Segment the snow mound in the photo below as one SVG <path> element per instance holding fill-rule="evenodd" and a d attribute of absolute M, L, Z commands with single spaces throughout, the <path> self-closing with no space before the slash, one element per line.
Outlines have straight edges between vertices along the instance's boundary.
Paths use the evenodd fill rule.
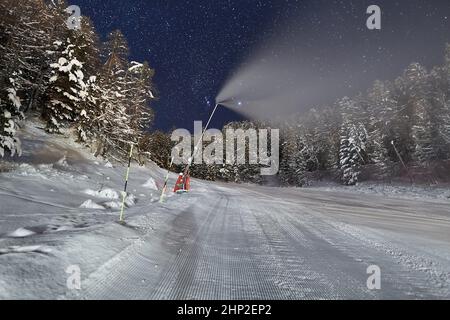
<path fill-rule="evenodd" d="M 120 209 L 122 205 L 122 202 L 120 201 L 110 201 L 104 203 L 103 206 L 109 209 Z M 137 199 L 133 194 L 128 194 L 126 198 L 125 199 L 125 203 L 126 207 L 131 207 L 135 205 L 136 205 Z"/>
<path fill-rule="evenodd" d="M 90 200 L 85 201 L 80 207 L 80 208 L 89 209 L 105 209 L 104 207 L 96 203 L 89 199 Z"/>
<path fill-rule="evenodd" d="M 54 164 L 47 164 L 31 165 L 26 163 L 22 163 L 17 166 L 16 170 L 9 172 L 10 176 L 34 177 L 39 178 L 45 180 L 49 180 L 52 178 L 58 178 L 63 177 L 72 180 L 76 179 L 79 180 L 86 180 L 86 176 L 79 175 L 75 177 L 73 173 L 64 172 L 57 169 L 59 168 L 68 167 L 63 162 L 64 158 Z"/>
<path fill-rule="evenodd" d="M 137 201 L 136 197 L 132 194 L 128 194 L 125 200 L 125 205 L 126 203 L 127 207 L 130 207 L 135 205 Z"/>
<path fill-rule="evenodd" d="M 148 188 L 152 190 L 158 190 L 158 188 L 154 179 L 152 178 L 150 178 L 146 183 L 142 185 L 143 187 Z"/>
<path fill-rule="evenodd" d="M 59 161 L 58 160 L 56 164 L 63 167 L 67 167 L 69 166 L 67 162 L 67 158 L 65 154 L 63 158 L 62 157 Z"/>
<path fill-rule="evenodd" d="M 41 177 L 45 179 L 46 177 L 40 173 L 40 170 L 39 170 L 35 167 L 31 165 L 26 163 L 21 163 L 23 164 L 20 164 L 17 170 L 18 175 L 25 176 L 37 176 Z M 49 169 L 47 168 L 41 167 L 40 169 Z"/>
<path fill-rule="evenodd" d="M 107 161 L 104 166 L 107 168 L 113 168 L 113 165 L 108 161 Z"/>
<path fill-rule="evenodd" d="M 120 198 L 120 196 L 118 192 L 112 189 L 108 188 L 104 189 L 96 191 L 89 189 L 87 189 L 83 192 L 86 194 L 95 197 L 109 199 L 113 199 L 115 200 Z"/>
<path fill-rule="evenodd" d="M 16 238 L 22 238 L 30 236 L 35 234 L 36 233 L 32 231 L 25 228 L 20 228 L 9 234 L 8 235 L 9 237 Z"/>
<path fill-rule="evenodd" d="M 49 248 L 38 245 L 33 245 L 31 246 L 21 246 L 23 247 L 17 246 L 12 246 L 4 249 L 0 249 L 0 254 L 19 253 L 30 253 L 34 252 L 41 253 L 47 253 L 51 252 L 51 249 Z"/>
<path fill-rule="evenodd" d="M 431 199 L 446 200 L 450 199 L 450 191 L 448 187 L 417 185 L 392 185 L 379 183 L 363 182 L 351 187 L 336 185 L 319 185 L 314 189 L 321 189 L 325 191 L 332 191 L 353 193 L 356 192 L 363 194 L 371 194 L 391 198 L 414 199 Z"/>
<path fill-rule="evenodd" d="M 121 207 L 121 203 L 117 201 L 109 201 L 111 202 L 107 202 L 103 204 L 104 206 L 105 207 L 109 209 L 119 209 Z"/>

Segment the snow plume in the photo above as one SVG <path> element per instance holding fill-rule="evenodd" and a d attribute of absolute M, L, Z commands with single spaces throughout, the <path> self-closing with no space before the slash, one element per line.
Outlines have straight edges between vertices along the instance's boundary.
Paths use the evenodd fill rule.
<path fill-rule="evenodd" d="M 290 119 L 293 114 L 303 114 L 310 109 L 327 106 L 344 96 L 352 96 L 363 90 L 367 89 L 375 79 L 385 79 L 395 75 L 392 70 L 381 64 L 368 71 L 366 62 L 367 56 L 364 46 L 356 45 L 346 38 L 342 40 L 341 46 L 337 47 L 330 43 L 334 38 L 328 35 L 321 37 L 316 36 L 317 30 L 304 26 L 302 13 L 292 13 L 292 17 L 279 27 L 265 30 L 264 34 L 269 35 L 257 44 L 257 48 L 250 48 L 250 54 L 232 70 L 217 96 L 216 101 L 247 117 L 259 120 L 283 120 Z M 405 64 L 399 52 L 399 64 Z M 322 0 L 316 2 L 331 2 Z M 390 42 L 383 45 L 391 45 Z"/>
<path fill-rule="evenodd" d="M 305 51 L 303 53 L 294 40 L 283 42 L 278 40 L 263 47 L 247 59 L 231 76 L 225 84 L 216 99 L 217 102 L 237 112 L 253 119 L 267 120 L 272 119 L 287 119 L 293 114 L 305 111 L 317 104 L 323 104 L 338 97 L 341 80 L 337 72 L 326 77 L 318 76 L 316 71 L 317 65 L 321 61 L 315 61 L 315 57 Z"/>

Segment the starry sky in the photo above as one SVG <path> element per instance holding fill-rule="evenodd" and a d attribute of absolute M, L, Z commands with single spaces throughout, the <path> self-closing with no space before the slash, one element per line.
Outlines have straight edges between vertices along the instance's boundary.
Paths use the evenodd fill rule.
<path fill-rule="evenodd" d="M 155 83 L 159 92 L 159 100 L 151 105 L 156 112 L 155 128 L 169 131 L 173 127 L 192 129 L 194 119 L 206 121 L 214 105 L 215 98 L 231 75 L 252 57 L 253 52 L 262 50 L 269 55 L 284 55 L 279 50 L 288 51 L 292 62 L 298 54 L 301 65 L 308 69 L 299 85 L 309 82 L 320 88 L 322 80 L 329 78 L 335 79 L 319 90 L 321 94 L 312 95 L 303 101 L 299 101 L 299 109 L 307 109 L 319 105 L 330 104 L 338 98 L 367 90 L 375 79 L 390 80 L 400 75 L 410 62 L 419 62 L 429 68 L 442 63 L 445 42 L 450 42 L 450 0 L 215 0 L 72 0 L 68 3 L 80 6 L 82 14 L 92 19 L 103 40 L 111 30 L 120 29 L 128 39 L 132 60 L 147 61 L 156 70 Z M 371 31 L 366 28 L 367 6 L 378 4 L 382 10 L 382 30 Z M 222 107 L 212 124 L 219 129 L 225 122 L 240 119 L 239 115 Z M 275 42 L 284 44 L 271 48 Z"/>

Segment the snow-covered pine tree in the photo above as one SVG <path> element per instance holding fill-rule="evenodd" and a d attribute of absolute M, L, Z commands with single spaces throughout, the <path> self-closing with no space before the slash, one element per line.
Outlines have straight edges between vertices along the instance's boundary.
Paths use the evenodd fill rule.
<path fill-rule="evenodd" d="M 78 58 L 83 64 L 84 74 L 90 77 L 93 76 L 98 76 L 100 70 L 102 65 L 100 57 L 101 56 L 100 47 L 100 41 L 97 33 L 94 27 L 92 22 L 89 17 L 81 16 L 81 28 L 78 30 L 71 30 L 72 43 L 75 45 L 76 50 L 76 54 Z"/>
<path fill-rule="evenodd" d="M 17 93 L 18 90 L 15 78 L 10 78 L 9 81 L 5 89 L 0 91 L 0 157 L 4 157 L 6 153 L 10 154 L 12 156 L 16 155 L 21 155 L 21 150 L 20 141 L 16 134 L 18 126 L 17 122 L 23 119 L 23 113 L 20 111 L 21 107 L 21 100 Z M 13 76 L 18 76 L 18 74 L 13 74 Z"/>
<path fill-rule="evenodd" d="M 190 171 L 191 176 L 194 177 L 209 181 L 216 181 L 217 178 L 220 177 L 220 169 L 218 166 L 214 165 L 210 165 L 203 163 L 201 164 L 195 164 L 191 166 Z"/>
<path fill-rule="evenodd" d="M 33 71 L 27 67 L 28 72 L 33 72 L 29 76 L 32 82 L 29 93 L 27 95 L 27 103 L 24 110 L 40 110 L 45 106 L 46 92 L 49 84 L 49 80 L 52 75 L 52 69 L 49 65 L 55 61 L 54 42 L 67 37 L 69 31 L 66 27 L 67 14 L 65 10 L 68 6 L 67 0 L 54 1 L 50 3 L 40 0 L 33 0 L 40 9 L 37 13 L 33 10 L 36 8 L 32 5 L 31 12 L 33 17 L 39 15 L 39 19 L 38 28 L 34 28 L 35 24 L 30 29 L 35 30 L 39 33 L 37 36 L 32 34 L 30 35 L 36 42 L 34 45 L 24 44 L 24 49 L 31 48 L 35 48 L 35 52 L 32 53 L 35 60 L 29 63 L 34 66 Z M 26 57 L 30 57 L 31 52 Z"/>
<path fill-rule="evenodd" d="M 76 119 L 76 129 L 78 137 L 78 141 L 84 143 L 89 146 L 91 142 L 95 139 L 96 135 L 99 131 L 99 128 L 95 125 L 99 122 L 94 120 L 100 116 L 99 103 L 100 103 L 101 91 L 97 83 L 97 76 L 90 76 L 88 80 L 86 81 L 86 85 L 80 100 L 78 109 L 79 113 Z"/>
<path fill-rule="evenodd" d="M 434 136 L 433 147 L 436 151 L 438 159 L 446 159 L 450 158 L 450 46 L 448 43 L 446 47 L 445 61 L 444 65 L 440 67 L 436 67 L 430 72 L 429 79 L 431 83 L 432 92 L 431 101 L 432 110 L 431 113 L 431 119 L 432 123 L 436 124 L 434 130 L 435 135 Z"/>
<path fill-rule="evenodd" d="M 294 155 L 296 162 L 296 168 L 295 175 L 296 185 L 301 187 L 309 185 L 310 181 L 308 180 L 307 173 L 317 170 L 319 165 L 316 148 L 311 142 L 311 137 L 305 132 L 303 128 L 299 128 L 300 132 L 298 136 L 297 149 Z"/>
<path fill-rule="evenodd" d="M 282 131 L 282 143 L 281 145 L 279 179 L 282 184 L 302 187 L 309 185 L 310 181 L 308 180 L 307 173 L 318 170 L 319 166 L 318 151 L 318 146 L 314 146 L 314 133 L 309 132 L 307 128 L 303 125 L 289 126 L 288 124 L 288 128 Z"/>
<path fill-rule="evenodd" d="M 316 109 L 314 108 L 310 110 L 305 118 L 306 123 L 304 125 L 304 135 L 309 147 L 308 149 L 313 152 L 311 153 L 313 161 L 308 163 L 308 171 L 314 171 L 324 169 L 327 156 L 328 148 L 324 140 L 321 136 L 322 129 L 322 118 L 321 113 Z"/>
<path fill-rule="evenodd" d="M 131 118 L 127 111 L 130 98 L 127 90 L 129 89 L 129 79 L 128 46 L 125 38 L 121 32 L 117 30 L 108 35 L 108 40 L 104 45 L 103 56 L 107 59 L 98 83 L 102 94 L 99 103 L 99 116 L 93 119 L 93 124 L 98 131 L 96 134 L 96 155 L 100 156 L 110 157 L 118 161 L 123 161 L 129 156 L 130 143 L 136 143 L 137 139 L 133 134 L 134 132 L 131 126 Z"/>
<path fill-rule="evenodd" d="M 70 30 L 66 27 L 64 33 L 60 32 L 60 36 L 62 40 L 55 41 L 51 52 L 53 58 L 49 65 L 51 72 L 48 84 L 46 109 L 43 110 L 43 116 L 49 121 L 48 130 L 58 132 L 58 119 L 71 122 L 80 122 L 78 128 L 80 140 L 85 142 L 88 136 L 92 136 L 94 130 L 94 126 L 86 125 L 86 121 L 93 118 L 98 115 L 98 108 L 97 103 L 100 91 L 96 83 L 98 72 L 100 68 L 100 54 L 98 37 L 93 26 L 91 21 L 86 17 L 81 17 L 81 28 L 76 30 Z"/>
<path fill-rule="evenodd" d="M 367 132 L 362 124 L 355 125 L 350 123 L 351 124 L 344 125 L 342 131 L 340 153 L 340 165 L 342 172 L 342 180 L 345 185 L 355 185 L 359 180 L 361 166 L 365 163 L 364 157 L 366 145 Z"/>
<path fill-rule="evenodd" d="M 295 176 L 296 178 L 297 165 L 296 160 L 294 156 L 298 150 L 297 139 L 296 133 L 294 128 L 288 128 L 283 130 L 281 136 L 282 138 L 280 154 L 281 161 L 280 159 L 279 178 L 280 182 L 285 185 L 296 185 Z"/>
<path fill-rule="evenodd" d="M 381 179 L 386 178 L 389 174 L 390 167 L 389 152 L 386 146 L 387 134 L 388 134 L 386 125 L 388 120 L 387 117 L 388 112 L 393 109 L 395 102 L 391 97 L 391 92 L 388 86 L 384 83 L 380 81 L 376 81 L 371 89 L 368 93 L 369 114 L 368 125 L 368 150 L 367 150 L 369 161 L 375 165 L 376 169 L 375 175 Z"/>
<path fill-rule="evenodd" d="M 149 128 L 154 118 L 154 114 L 149 104 L 151 100 L 155 99 L 154 88 L 152 81 L 154 74 L 154 70 L 150 68 L 148 62 L 141 63 L 135 62 L 131 62 L 131 66 L 128 70 L 129 74 L 127 94 L 130 98 L 128 106 L 128 113 L 131 118 L 131 128 L 134 132 L 133 135 L 136 139 L 136 143 L 140 146 L 140 141 L 143 137 L 145 130 Z M 139 156 L 141 151 L 138 147 Z"/>
<path fill-rule="evenodd" d="M 139 149 L 142 151 L 143 155 L 155 162 L 159 166 L 162 168 L 169 169 L 171 158 L 172 146 L 173 148 L 174 144 L 171 140 L 171 136 L 168 134 L 158 130 L 150 133 L 146 132 L 143 137 L 140 141 L 140 145 Z"/>
<path fill-rule="evenodd" d="M 431 90 L 429 99 L 430 107 L 429 115 L 431 123 L 435 125 L 432 131 L 432 146 L 436 154 L 436 158 L 440 160 L 447 159 L 450 154 L 450 140 L 446 138 L 446 127 L 445 129 L 446 118 L 449 113 L 448 105 L 449 101 L 449 85 L 446 80 L 445 68 L 443 66 L 439 67 L 434 67 L 428 76 L 428 82 L 429 80 Z"/>
<path fill-rule="evenodd" d="M 345 97 L 338 102 L 338 104 L 342 113 L 343 121 L 341 129 L 341 138 L 339 156 L 340 159 L 339 163 L 342 174 L 342 182 L 347 185 L 355 185 L 359 180 L 361 166 L 366 162 L 367 131 L 362 123 L 354 123 L 353 118 L 360 113 L 360 107 L 354 101 L 347 97 Z"/>
<path fill-rule="evenodd" d="M 412 135 L 415 145 L 413 155 L 413 159 L 422 165 L 426 165 L 428 161 L 435 160 L 437 157 L 436 151 L 433 146 L 434 135 L 433 130 L 434 131 L 431 114 L 431 106 L 430 99 L 432 95 L 428 75 L 424 67 L 417 63 L 414 63 L 409 66 L 405 72 L 404 77 L 406 82 L 407 90 L 409 97 L 409 102 L 414 110 L 412 130 Z"/>
<path fill-rule="evenodd" d="M 81 29 L 77 30 L 70 30 L 71 41 L 74 45 L 75 54 L 78 60 L 82 63 L 84 76 L 85 88 L 81 92 L 80 101 L 78 107 L 78 115 L 76 119 L 76 127 L 79 141 L 90 145 L 95 138 L 98 129 L 94 120 L 100 116 L 99 104 L 102 93 L 98 83 L 98 75 L 101 68 L 99 44 L 98 36 L 89 18 L 83 16 L 81 19 Z"/>
<path fill-rule="evenodd" d="M 251 164 L 249 160 L 251 154 L 252 157 L 257 159 L 257 150 L 249 147 L 249 139 L 246 139 L 245 144 L 246 145 L 238 144 L 236 137 L 234 140 L 226 134 L 226 129 L 232 129 L 236 130 L 240 129 L 245 131 L 251 129 L 258 129 L 258 124 L 248 121 L 242 121 L 240 122 L 232 122 L 224 126 L 223 131 L 225 140 L 224 144 L 230 143 L 228 144 L 234 143 L 235 151 L 236 162 L 231 164 L 225 162 L 224 167 L 220 168 L 220 172 L 218 174 L 221 178 L 238 183 L 247 182 L 259 183 L 263 180 L 260 175 L 260 166 L 257 164 Z M 237 160 L 245 161 L 245 164 L 238 164 Z M 245 159 L 236 157 L 240 154 L 244 155 Z"/>
<path fill-rule="evenodd" d="M 394 81 L 392 89 L 392 99 L 396 102 L 393 106 L 392 110 L 387 110 L 387 129 L 389 133 L 389 140 L 393 141 L 401 157 L 405 163 L 413 161 L 413 154 L 415 150 L 415 143 L 413 137 L 412 129 L 414 121 L 414 117 L 415 111 L 413 103 L 411 103 L 410 92 L 408 82 L 405 73 Z M 391 147 L 390 152 L 391 159 L 398 163 L 400 160 L 394 150 Z"/>
<path fill-rule="evenodd" d="M 334 173 L 338 171 L 339 167 L 339 159 L 340 137 L 340 132 L 341 116 L 338 108 L 325 108 L 321 114 L 319 119 L 319 123 L 316 140 L 321 140 L 323 145 L 321 148 L 324 155 L 321 156 L 322 160 L 320 165 L 321 169 L 329 170 Z"/>
<path fill-rule="evenodd" d="M 0 127 L 3 138 L 3 144 L 7 143 L 9 152 L 13 153 L 19 151 L 11 149 L 12 142 L 20 142 L 17 138 L 12 136 L 17 125 L 16 120 L 23 117 L 23 113 L 32 107 L 39 105 L 35 102 L 40 100 L 48 82 L 49 70 L 45 69 L 52 54 L 51 47 L 53 37 L 58 34 L 64 21 L 61 7 L 49 6 L 42 0 L 19 1 L 5 0 L 0 2 L 0 79 L 2 106 L 2 119 Z M 64 5 L 64 1 L 59 2 Z M 5 135 L 8 139 L 4 140 Z"/>
<path fill-rule="evenodd" d="M 65 1 L 60 1 L 55 5 L 48 5 L 45 1 L 39 0 L 20 1 L 8 0 L 0 1 L 0 28 L 4 33 L 5 40 L 4 44 L 0 45 L 0 69 L 9 73 L 6 77 L 8 80 L 12 72 L 22 71 L 20 75 L 17 79 L 17 85 L 22 88 L 20 93 L 23 99 L 23 108 L 25 111 L 34 107 L 40 107 L 42 98 L 48 81 L 50 71 L 48 67 L 53 54 L 52 45 L 55 40 L 61 38 L 61 34 L 66 32 L 64 15 Z"/>
<path fill-rule="evenodd" d="M 62 128 L 68 123 L 72 123 L 76 121 L 82 112 L 80 109 L 82 101 L 86 98 L 87 92 L 87 88 L 85 76 L 83 70 L 83 64 L 78 58 L 76 54 L 76 46 L 72 42 L 70 38 L 64 41 L 55 41 L 55 48 L 57 60 L 49 65 L 52 70 L 52 74 L 49 80 L 50 85 L 47 90 L 47 102 L 43 110 L 42 115 L 47 124 L 46 130 L 51 133 L 60 133 Z"/>
<path fill-rule="evenodd" d="M 450 156 L 450 44 L 446 45 L 445 59 L 445 63 L 443 68 L 443 72 L 444 76 L 442 82 L 444 85 L 441 96 L 442 102 L 442 112 L 439 116 L 440 120 L 439 132 L 444 139 L 446 147 L 446 152 L 445 157 L 447 160 Z"/>

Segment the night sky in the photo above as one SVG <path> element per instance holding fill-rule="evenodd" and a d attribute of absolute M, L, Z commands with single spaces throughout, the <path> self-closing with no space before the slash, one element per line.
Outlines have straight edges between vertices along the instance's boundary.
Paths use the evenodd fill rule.
<path fill-rule="evenodd" d="M 332 89 L 324 87 L 322 95 L 314 97 L 303 109 L 333 102 L 337 98 L 367 90 L 375 79 L 391 80 L 402 72 L 409 63 L 418 61 L 429 68 L 442 62 L 445 42 L 450 42 L 450 0 L 354 0 L 174 0 L 74 0 L 68 2 L 80 6 L 83 15 L 90 16 L 103 39 L 108 32 L 119 28 L 127 37 L 131 51 L 131 59 L 139 61 L 147 60 L 156 71 L 155 81 L 160 97 L 159 101 L 152 103 L 157 115 L 154 127 L 169 130 L 174 127 L 191 128 L 194 120 L 206 120 L 218 93 L 230 75 L 257 50 L 264 49 L 266 53 L 276 55 L 278 50 L 288 50 L 308 65 L 308 76 L 314 84 L 330 76 L 340 80 L 334 82 Z M 366 28 L 367 6 L 378 4 L 382 10 L 382 31 L 370 31 Z M 240 117 L 222 107 L 213 125 L 219 128 L 226 122 Z M 273 41 L 285 43 L 281 47 L 270 49 Z"/>

